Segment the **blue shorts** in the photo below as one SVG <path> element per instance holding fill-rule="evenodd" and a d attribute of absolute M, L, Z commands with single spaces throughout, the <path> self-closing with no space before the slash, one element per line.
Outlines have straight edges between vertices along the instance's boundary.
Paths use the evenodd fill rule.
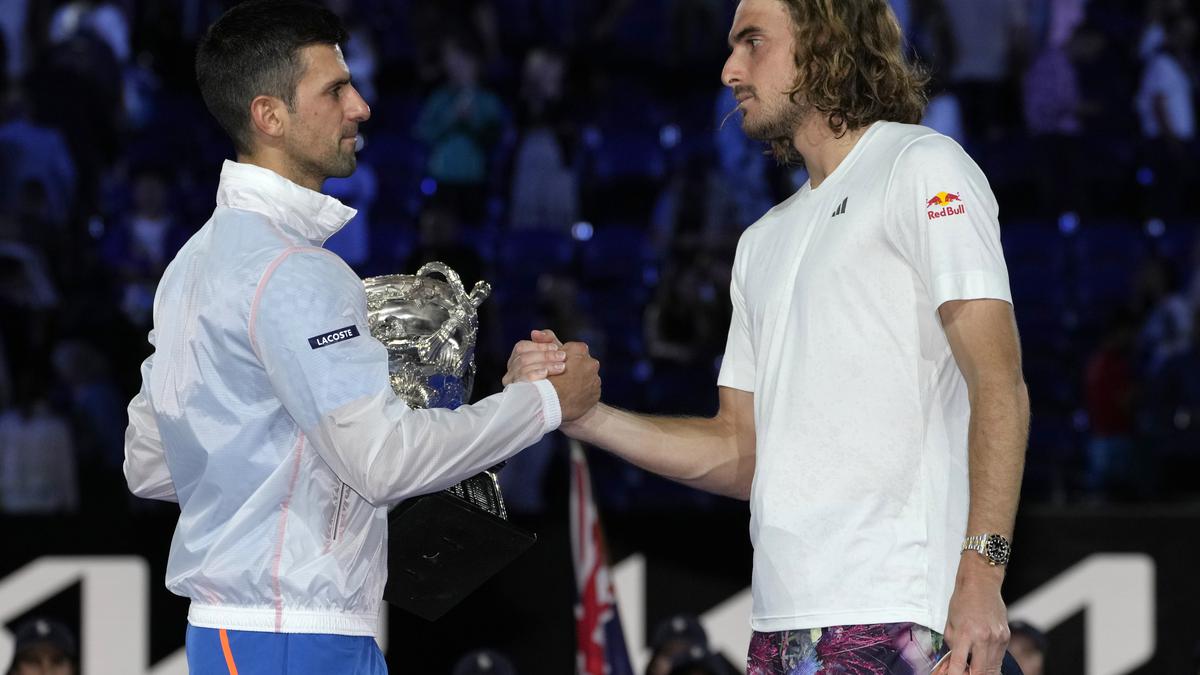
<path fill-rule="evenodd" d="M 373 637 L 324 634 L 299 634 L 256 632 L 194 627 L 189 623 L 186 636 L 186 655 L 191 675 L 327 675 L 334 673 L 341 675 L 387 675 L 387 665 Z"/>

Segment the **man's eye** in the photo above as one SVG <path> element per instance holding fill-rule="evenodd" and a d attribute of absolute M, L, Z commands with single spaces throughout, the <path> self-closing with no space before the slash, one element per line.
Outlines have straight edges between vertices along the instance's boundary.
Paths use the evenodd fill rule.
<path fill-rule="evenodd" d="M 335 99 L 340 97 L 341 89 L 340 85 L 331 90 L 331 94 Z"/>

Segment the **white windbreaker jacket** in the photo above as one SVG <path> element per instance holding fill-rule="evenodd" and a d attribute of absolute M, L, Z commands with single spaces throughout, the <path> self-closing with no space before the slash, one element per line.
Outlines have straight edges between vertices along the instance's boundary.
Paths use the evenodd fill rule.
<path fill-rule="evenodd" d="M 412 410 L 390 390 L 386 349 L 369 335 L 363 283 L 341 259 L 321 247 L 356 211 L 260 167 L 226 161 L 222 171 L 215 213 L 169 265 L 156 293 L 151 341 L 156 352 L 142 364 L 143 388 L 130 404 L 124 470 L 131 491 L 138 496 L 179 502 L 181 512 L 170 550 L 166 583 L 171 592 L 191 598 L 189 623 L 201 627 L 262 631 L 373 635 L 386 576 L 387 506 L 411 496 L 440 490 L 507 458 L 559 426 L 559 401 L 549 382 L 512 384 L 502 393 L 456 410 Z"/>

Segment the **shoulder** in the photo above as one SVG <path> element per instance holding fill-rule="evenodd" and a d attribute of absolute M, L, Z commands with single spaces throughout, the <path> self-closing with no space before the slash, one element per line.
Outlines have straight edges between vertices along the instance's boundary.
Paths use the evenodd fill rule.
<path fill-rule="evenodd" d="M 911 128 L 904 133 L 897 135 L 893 144 L 895 164 L 909 169 L 918 168 L 926 163 L 969 162 L 973 164 L 969 156 L 959 143 L 950 137 L 923 126 L 913 125 L 902 125 Z"/>
<path fill-rule="evenodd" d="M 263 276 L 265 282 L 286 282 L 309 292 L 319 293 L 324 289 L 342 290 L 349 285 L 361 290 L 362 282 L 348 265 L 337 254 L 322 248 L 311 246 L 292 246 L 280 250 L 268 264 Z"/>
<path fill-rule="evenodd" d="M 926 133 L 910 135 L 897 144 L 891 163 L 892 169 L 888 178 L 888 186 L 894 190 L 896 186 L 915 185 L 926 187 L 925 183 L 931 180 L 938 181 L 954 177 L 969 177 L 972 181 L 986 180 L 981 169 L 959 143 L 945 135 L 921 127 Z"/>

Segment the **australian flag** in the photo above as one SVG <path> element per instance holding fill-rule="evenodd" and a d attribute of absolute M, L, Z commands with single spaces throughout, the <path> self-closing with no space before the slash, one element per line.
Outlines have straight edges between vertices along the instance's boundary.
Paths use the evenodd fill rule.
<path fill-rule="evenodd" d="M 581 445 L 575 441 L 570 442 L 570 531 L 577 592 L 576 616 L 577 675 L 634 675 L 620 621 L 603 538 L 586 458 Z"/>

